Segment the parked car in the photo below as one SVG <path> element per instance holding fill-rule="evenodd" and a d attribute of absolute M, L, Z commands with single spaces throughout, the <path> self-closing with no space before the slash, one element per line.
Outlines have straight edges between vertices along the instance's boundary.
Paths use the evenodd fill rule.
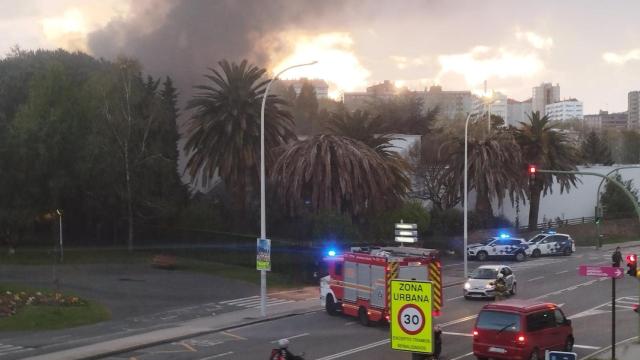
<path fill-rule="evenodd" d="M 463 292 L 465 299 L 476 298 L 491 298 L 495 297 L 495 282 L 498 278 L 498 274 L 503 274 L 507 288 L 510 294 L 512 295 L 516 294 L 517 284 L 515 276 L 512 270 L 508 266 L 502 265 L 483 265 L 474 270 L 469 276 L 463 287 Z"/>
<path fill-rule="evenodd" d="M 480 261 L 484 261 L 490 258 L 509 258 L 514 259 L 517 261 L 524 261 L 526 257 L 531 254 L 528 244 L 524 239 L 501 235 L 502 236 L 489 238 L 477 244 L 472 244 L 467 247 L 467 254 L 468 258 L 474 258 Z"/>
<path fill-rule="evenodd" d="M 575 243 L 569 234 L 558 234 L 552 231 L 539 234 L 530 239 L 528 243 L 531 253 L 531 257 L 538 257 L 544 255 L 563 255 L 567 256 L 575 252 Z"/>
<path fill-rule="evenodd" d="M 535 360 L 544 358 L 546 350 L 565 351 L 569 352 L 573 350 L 574 338 L 571 322 L 557 305 L 550 303 L 527 300 L 510 299 L 505 301 L 485 305 L 481 310 L 476 320 L 473 332 L 473 354 L 480 360 L 493 359 L 526 360 Z"/>

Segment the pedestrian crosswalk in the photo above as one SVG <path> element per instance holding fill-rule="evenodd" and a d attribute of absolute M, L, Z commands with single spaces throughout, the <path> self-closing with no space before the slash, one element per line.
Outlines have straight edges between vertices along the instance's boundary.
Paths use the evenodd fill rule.
<path fill-rule="evenodd" d="M 239 307 L 250 308 L 260 308 L 261 302 L 260 296 L 252 296 L 250 297 L 241 298 L 237 299 L 227 300 L 219 302 L 220 304 L 225 305 L 230 305 Z M 266 307 L 285 304 L 294 302 L 294 300 L 282 299 L 267 297 Z"/>
<path fill-rule="evenodd" d="M 30 348 L 26 348 L 24 347 L 0 343 L 0 357 L 1 357 L 12 354 L 27 351 L 32 349 Z"/>

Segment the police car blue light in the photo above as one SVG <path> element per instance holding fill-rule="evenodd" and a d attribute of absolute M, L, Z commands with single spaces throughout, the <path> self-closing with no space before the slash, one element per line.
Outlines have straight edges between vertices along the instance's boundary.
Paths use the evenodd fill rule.
<path fill-rule="evenodd" d="M 336 251 L 334 250 L 329 250 L 327 253 L 328 256 L 332 257 L 336 256 Z"/>
<path fill-rule="evenodd" d="M 501 233 L 499 236 L 501 239 L 505 239 L 510 237 L 509 235 L 505 233 Z"/>

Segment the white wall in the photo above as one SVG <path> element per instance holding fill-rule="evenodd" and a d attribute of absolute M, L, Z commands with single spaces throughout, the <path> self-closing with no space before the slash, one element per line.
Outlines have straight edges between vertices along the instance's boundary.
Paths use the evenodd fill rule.
<path fill-rule="evenodd" d="M 582 182 L 577 184 L 577 188 L 572 188 L 569 193 L 560 194 L 560 188 L 558 184 L 554 184 L 553 193 L 546 196 L 541 199 L 538 223 L 542 222 L 544 217 L 553 220 L 557 217 L 569 219 L 574 218 L 594 216 L 594 212 L 596 201 L 596 190 L 602 178 L 594 176 L 577 176 Z M 515 207 L 512 206 L 508 198 L 503 201 L 503 207 L 498 209 L 497 202 L 494 203 L 494 211 L 495 215 L 503 215 L 511 221 L 515 223 L 516 213 Z M 640 168 L 619 170 L 624 181 L 632 179 L 635 188 L 640 188 Z M 623 165 L 607 166 L 579 167 L 579 171 L 593 172 L 603 174 Z M 520 224 L 524 225 L 528 224 L 529 203 L 526 204 L 520 204 L 520 211 L 519 218 Z M 601 190 L 604 191 L 604 183 Z"/>

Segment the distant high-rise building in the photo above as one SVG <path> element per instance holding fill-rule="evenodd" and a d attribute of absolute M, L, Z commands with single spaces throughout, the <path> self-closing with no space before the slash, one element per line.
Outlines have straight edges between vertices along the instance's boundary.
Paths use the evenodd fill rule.
<path fill-rule="evenodd" d="M 627 112 L 615 113 L 608 113 L 608 111 L 600 110 L 598 114 L 593 114 L 585 115 L 583 120 L 585 125 L 593 129 L 599 130 L 602 129 L 627 129 L 627 124 L 628 116 Z"/>
<path fill-rule="evenodd" d="M 532 92 L 532 111 L 538 111 L 541 115 L 545 115 L 545 106 L 549 104 L 555 103 L 560 101 L 560 88 L 559 84 L 553 85 L 550 83 L 543 83 L 539 86 L 533 87 Z"/>
<path fill-rule="evenodd" d="M 519 101 L 512 99 L 508 99 L 507 108 L 508 117 L 509 121 L 509 125 L 518 126 L 519 123 L 528 121 L 528 117 L 532 111 L 532 99 L 530 98 L 523 101 Z"/>
<path fill-rule="evenodd" d="M 422 94 L 424 97 L 423 105 L 425 110 L 435 108 L 437 105 L 439 108 L 439 113 L 441 117 L 452 119 L 458 116 L 463 116 L 472 111 L 473 105 L 474 97 L 470 91 L 444 91 L 441 86 L 432 86 L 423 92 L 416 92 L 417 95 Z"/>
<path fill-rule="evenodd" d="M 629 129 L 640 129 L 640 91 L 632 91 L 628 93 L 628 120 L 627 125 Z"/>
<path fill-rule="evenodd" d="M 297 97 L 299 95 L 303 85 L 305 81 L 310 83 L 313 87 L 315 91 L 316 98 L 321 99 L 328 97 L 328 85 L 326 81 L 321 79 L 312 79 L 300 78 L 302 79 L 288 80 L 277 80 L 286 88 L 293 87 Z"/>
<path fill-rule="evenodd" d="M 345 92 L 343 95 L 343 99 L 345 107 L 350 110 L 363 109 L 367 108 L 374 100 L 388 100 L 398 95 L 399 90 L 390 80 L 386 80 L 383 82 L 366 88 L 366 92 Z"/>
<path fill-rule="evenodd" d="M 583 103 L 575 99 L 569 99 L 565 100 L 556 102 L 546 105 L 544 113 L 551 121 L 560 121 L 560 122 L 572 119 L 583 119 Z"/>

